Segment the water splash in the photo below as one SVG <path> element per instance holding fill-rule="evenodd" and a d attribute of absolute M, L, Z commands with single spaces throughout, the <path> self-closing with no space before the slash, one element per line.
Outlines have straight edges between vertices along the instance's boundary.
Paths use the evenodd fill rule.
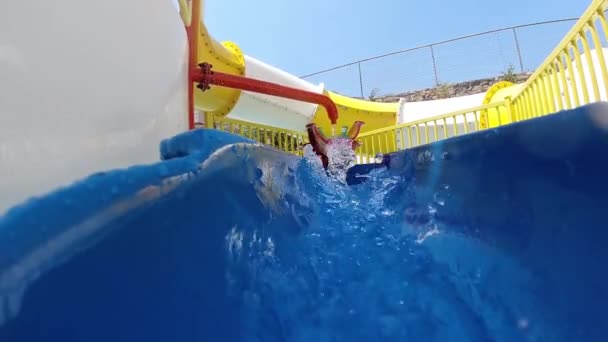
<path fill-rule="evenodd" d="M 379 168 L 370 173 L 365 183 L 351 187 L 327 176 L 318 157 L 307 146 L 304 160 L 259 146 L 237 148 L 233 146 L 219 151 L 206 159 L 200 172 L 208 178 L 205 184 L 238 185 L 237 191 L 214 197 L 213 201 L 223 201 L 222 211 L 209 213 L 222 219 L 205 230 L 222 234 L 222 255 L 216 260 L 224 267 L 227 292 L 240 316 L 231 323 L 230 328 L 243 333 L 243 341 L 345 341 L 349 340 L 478 341 L 556 341 L 565 328 L 557 324 L 547 324 L 552 310 L 538 304 L 538 282 L 531 270 L 510 254 L 464 233 L 472 228 L 443 223 L 437 218 L 455 207 L 448 184 L 439 189 L 412 190 L 417 181 L 393 175 Z M 9 274 L 0 274 L 0 326 L 20 310 L 22 291 L 32 280 L 18 276 L 24 273 L 18 267 Z M 107 225 L 108 219 L 97 218 L 96 222 L 74 231 L 74 235 L 45 243 L 30 272 L 35 276 L 49 268 L 41 263 L 57 262 L 61 252 L 52 244 L 81 245 L 68 242 L 81 240 L 94 227 Z M 353 163 L 350 146 L 336 146 L 332 171 L 344 171 Z M 182 183 L 181 176 L 176 176 L 169 183 L 141 190 L 141 198 L 157 198 Z M 114 217 L 127 206 L 110 209 Z M 205 223 L 197 215 L 196 232 Z M 159 174 L 168 175 L 169 169 L 161 169 Z M 181 217 L 167 210 L 168 216 Z"/>
<path fill-rule="evenodd" d="M 522 340 L 522 331 L 529 334 L 531 323 L 523 331 L 520 316 L 542 328 L 543 324 L 540 314 L 535 314 L 532 304 L 514 300 L 508 291 L 498 292 L 490 285 L 508 277 L 513 282 L 528 283 L 532 277 L 495 250 L 484 249 L 473 240 L 452 233 L 436 219 L 437 211 L 450 205 L 449 189 L 447 185 L 427 204 L 418 204 L 399 211 L 400 203 L 395 203 L 395 192 L 404 191 L 407 180 L 382 173 L 371 174 L 367 182 L 357 187 L 350 187 L 334 180 L 343 180 L 346 169 L 354 163 L 352 149 L 345 142 L 330 147 L 330 166 L 327 175 L 315 173 L 322 168 L 318 157 L 308 148 L 304 152 L 306 161 L 298 171 L 297 187 L 285 191 L 297 191 L 299 198 L 311 198 L 307 205 L 319 206 L 319 210 L 307 218 L 301 234 L 286 239 L 273 235 L 272 231 L 282 231 L 284 227 L 271 228 L 273 224 L 244 235 L 243 246 L 249 246 L 249 258 L 239 260 L 240 265 L 230 279 L 240 279 L 240 295 L 244 305 L 243 312 L 244 332 L 250 341 L 253 335 L 264 341 L 412 340 L 441 341 L 457 339 L 471 341 L 493 340 L 498 341 Z M 519 297 L 533 303 L 532 294 L 518 293 Z M 499 308 L 494 305 L 497 300 L 502 304 Z"/>
<path fill-rule="evenodd" d="M 315 167 L 322 168 L 322 162 L 320 158 L 314 151 L 312 145 L 309 144 L 303 147 L 303 156 L 309 163 Z"/>
<path fill-rule="evenodd" d="M 346 185 L 346 173 L 348 169 L 355 165 L 356 156 L 354 151 L 352 148 L 352 141 L 349 139 L 334 139 L 331 144 L 328 145 L 327 154 L 329 162 L 327 171 L 329 176 Z"/>

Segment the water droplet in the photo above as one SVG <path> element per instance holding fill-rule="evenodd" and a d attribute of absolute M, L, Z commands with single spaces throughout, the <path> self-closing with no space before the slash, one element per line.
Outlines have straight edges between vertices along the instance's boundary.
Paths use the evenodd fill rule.
<path fill-rule="evenodd" d="M 529 325 L 529 321 L 528 319 L 524 317 L 525 318 L 520 318 L 517 323 L 518 328 L 522 330 L 523 330 L 527 329 Z"/>
<path fill-rule="evenodd" d="M 381 153 L 377 154 L 376 154 L 375 158 L 375 162 L 378 163 L 382 163 L 383 159 L 383 154 L 379 154 Z"/>
<path fill-rule="evenodd" d="M 382 214 L 382 215 L 386 216 L 390 216 L 394 215 L 394 212 L 395 211 L 386 209 L 381 212 Z"/>
<path fill-rule="evenodd" d="M 435 193 L 434 196 L 434 202 L 439 205 L 442 206 L 446 205 L 445 204 L 445 200 L 441 194 L 439 193 Z"/>

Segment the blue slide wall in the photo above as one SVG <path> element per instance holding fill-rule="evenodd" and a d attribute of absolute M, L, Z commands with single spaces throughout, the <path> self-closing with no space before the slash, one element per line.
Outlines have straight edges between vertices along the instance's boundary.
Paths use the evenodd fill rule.
<path fill-rule="evenodd" d="M 287 155 L 233 135 L 205 130 L 189 132 L 162 142 L 160 163 L 100 173 L 14 208 L 0 218 L 0 341 L 344 341 L 348 340 L 489 341 L 604 341 L 608 330 L 607 224 L 608 108 L 604 103 L 387 155 L 382 165 L 354 167 L 349 173 L 351 187 L 334 183 L 303 159 Z"/>

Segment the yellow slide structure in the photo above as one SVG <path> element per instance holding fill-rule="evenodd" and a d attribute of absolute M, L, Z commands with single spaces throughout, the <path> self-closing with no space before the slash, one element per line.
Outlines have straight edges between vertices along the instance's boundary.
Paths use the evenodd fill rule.
<path fill-rule="evenodd" d="M 195 43 L 198 63 L 209 62 L 215 71 L 258 79 L 329 96 L 337 106 L 339 114 L 338 126 L 350 126 L 357 120 L 364 121 L 363 132 L 396 124 L 399 103 L 378 103 L 351 98 L 325 90 L 321 86 L 313 84 L 245 55 L 235 43 L 229 42 L 218 43 L 209 33 L 202 19 L 204 1 L 193 1 L 189 4 L 186 0 L 179 0 L 180 10 L 183 19 L 197 38 Z M 325 132 L 331 132 L 331 125 L 324 107 L 313 104 L 306 103 L 222 87 L 212 86 L 207 92 L 195 91 L 195 108 L 205 113 L 207 118 L 220 117 L 233 118 L 291 130 L 304 131 L 307 123 L 314 122 Z"/>
<path fill-rule="evenodd" d="M 396 124 L 396 120 L 399 103 L 386 103 L 366 101 L 348 97 L 329 91 L 324 92 L 331 98 L 337 106 L 339 114 L 339 125 L 344 126 L 351 127 L 355 121 L 363 121 L 365 124 L 360 131 L 363 132 L 378 129 Z M 313 122 L 315 123 L 326 132 L 330 132 L 331 125 L 324 107 L 319 107 L 313 118 Z"/>
<path fill-rule="evenodd" d="M 320 94 L 325 94 L 333 100 L 337 107 L 339 114 L 337 125 L 350 127 L 355 121 L 363 121 L 362 133 L 398 124 L 399 117 L 407 122 L 402 102 L 384 103 L 367 101 L 348 97 L 323 89 L 323 85 L 312 84 L 284 71 L 280 70 L 244 54 L 234 42 L 218 43 L 209 33 L 202 19 L 204 0 L 179 0 L 181 16 L 189 28 L 196 38 L 196 59 L 199 63 L 206 62 L 212 64 L 215 71 L 261 80 Z M 305 131 L 306 124 L 313 122 L 325 132 L 331 132 L 332 127 L 324 107 L 317 105 L 283 98 L 216 86 L 212 86 L 209 90 L 203 92 L 195 90 L 195 109 L 205 113 L 206 122 L 211 122 L 217 118 L 230 118 L 292 131 Z M 482 104 L 487 104 L 504 100 L 519 89 L 519 85 L 514 85 L 507 82 L 498 82 L 486 93 Z M 480 122 L 482 126 L 492 127 L 497 125 L 498 116 L 493 113 L 481 113 Z M 506 117 L 506 113 L 500 113 L 501 123 L 510 122 L 512 118 Z"/>

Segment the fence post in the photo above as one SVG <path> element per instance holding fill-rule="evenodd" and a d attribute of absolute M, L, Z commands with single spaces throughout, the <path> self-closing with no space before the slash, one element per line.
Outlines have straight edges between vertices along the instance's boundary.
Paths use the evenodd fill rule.
<path fill-rule="evenodd" d="M 358 71 L 359 75 L 360 91 L 361 99 L 364 100 L 363 84 L 362 79 L 361 62 L 358 62 Z"/>
<path fill-rule="evenodd" d="M 514 37 L 515 42 L 518 56 L 520 67 L 521 73 L 525 72 L 524 71 L 524 68 L 522 56 L 519 42 L 516 30 L 516 28 L 512 28 L 512 30 Z"/>
<path fill-rule="evenodd" d="M 434 75 L 435 79 L 436 86 L 440 86 L 439 81 L 437 69 L 435 56 L 434 51 L 433 44 L 432 44 L 430 45 L 429 46 L 430 50 L 432 59 Z"/>
<path fill-rule="evenodd" d="M 206 112 L 204 113 L 205 119 L 205 126 L 208 128 L 214 128 L 215 124 L 213 115 L 210 113 Z"/>
<path fill-rule="evenodd" d="M 507 113 L 508 118 L 510 119 L 510 123 L 513 123 L 517 121 L 517 116 L 515 110 L 515 106 L 514 108 L 511 96 L 507 96 L 506 98 L 505 96 L 505 105 Z"/>

